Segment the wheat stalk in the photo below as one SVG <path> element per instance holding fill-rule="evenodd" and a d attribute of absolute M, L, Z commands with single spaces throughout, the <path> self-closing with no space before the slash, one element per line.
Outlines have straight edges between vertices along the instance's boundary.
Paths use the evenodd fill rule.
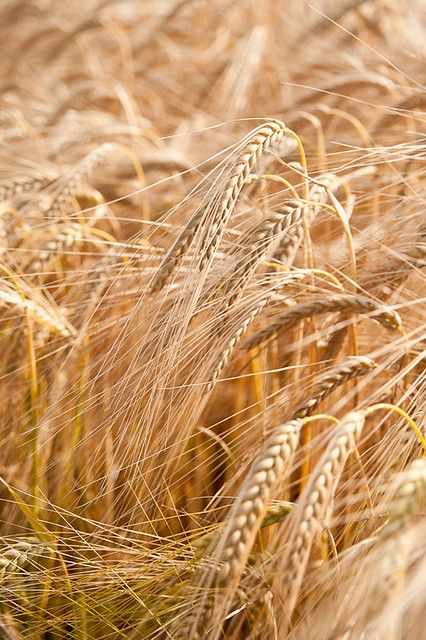
<path fill-rule="evenodd" d="M 239 342 L 250 326 L 258 315 L 267 305 L 273 296 L 275 291 L 269 291 L 257 304 L 243 320 L 227 341 L 225 347 L 222 351 L 213 368 L 213 372 L 207 387 L 206 391 L 210 392 L 219 378 L 221 373 L 228 363 L 231 356 Z"/>

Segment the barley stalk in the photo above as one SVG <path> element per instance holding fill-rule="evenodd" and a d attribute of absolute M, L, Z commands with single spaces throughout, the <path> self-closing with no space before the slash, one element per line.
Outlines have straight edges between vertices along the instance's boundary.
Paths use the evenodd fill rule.
<path fill-rule="evenodd" d="M 23 540 L 9 545 L 0 551 L 0 578 L 6 579 L 7 575 L 25 567 L 30 562 L 32 558 L 42 556 L 45 548 L 36 540 L 31 540 L 27 541 Z"/>
<path fill-rule="evenodd" d="M 222 371 L 226 366 L 237 345 L 250 326 L 258 315 L 265 307 L 274 295 L 274 292 L 268 292 L 251 311 L 247 317 L 242 321 L 227 342 L 216 363 L 213 368 L 213 373 L 205 391 L 210 392 L 218 380 Z"/>
<path fill-rule="evenodd" d="M 27 268 L 35 271 L 39 270 L 43 265 L 47 263 L 55 256 L 74 247 L 79 243 L 80 243 L 83 237 L 82 227 L 78 224 L 71 224 L 67 225 L 63 225 L 58 228 L 56 237 L 49 241 L 44 249 L 38 250 L 37 257 Z"/>
<path fill-rule="evenodd" d="M 3 640 L 23 640 L 23 637 L 15 627 L 12 618 L 6 614 L 0 614 L 0 638 Z"/>
<path fill-rule="evenodd" d="M 269 505 L 265 515 L 260 525 L 260 529 L 268 528 L 272 525 L 282 521 L 290 512 L 293 506 L 291 502 L 281 500 L 272 503 Z M 218 536 L 218 531 L 216 529 L 207 533 L 196 539 L 192 542 L 192 546 L 196 549 L 198 553 L 206 551 L 208 547 Z"/>
<path fill-rule="evenodd" d="M 389 520 L 381 532 L 382 538 L 386 538 L 395 534 L 399 534 L 408 527 L 413 517 L 417 511 L 417 507 L 420 501 L 426 493 L 426 458 L 423 457 L 412 462 L 407 469 L 398 475 L 395 483 L 396 487 L 389 514 Z"/>
<path fill-rule="evenodd" d="M 302 220 L 299 220 L 299 223 L 295 225 L 289 230 L 287 234 L 283 235 L 274 251 L 273 258 L 282 262 L 287 265 L 292 265 L 303 238 L 304 232 Z M 326 190 L 334 192 L 339 185 L 339 180 L 334 174 L 328 173 L 318 178 L 314 184 L 310 188 L 308 198 L 310 204 L 306 208 L 309 214 L 309 219 L 310 223 L 314 222 L 320 207 L 311 204 L 314 203 L 320 204 L 326 202 L 328 195 Z"/>
<path fill-rule="evenodd" d="M 408 468 L 396 477 L 394 485 L 394 494 L 391 502 L 388 520 L 378 535 L 372 554 L 364 560 L 366 567 L 359 567 L 362 572 L 372 571 L 369 590 L 360 608 L 358 619 L 358 628 L 368 629 L 369 625 L 373 625 L 378 617 L 377 612 L 383 611 L 392 598 L 397 601 L 400 597 L 401 591 L 405 577 L 406 568 L 411 544 L 409 528 L 418 510 L 419 503 L 426 494 L 426 458 L 420 458 L 411 463 Z"/>
<path fill-rule="evenodd" d="M 258 315 L 276 295 L 277 289 L 281 288 L 284 284 L 289 284 L 293 282 L 304 278 L 306 274 L 300 273 L 291 273 L 288 277 L 280 281 L 280 285 L 274 285 L 272 289 L 268 290 L 265 294 L 254 306 L 248 314 L 240 323 L 227 340 L 213 368 L 213 372 L 207 387 L 207 392 L 211 391 L 213 387 L 218 380 L 221 373 L 228 363 L 230 359 L 241 339 L 247 331 Z M 217 333 L 219 329 L 217 327 L 214 332 Z M 221 321 L 219 327 L 225 323 Z M 229 315 L 232 315 L 230 310 Z"/>
<path fill-rule="evenodd" d="M 302 202 L 294 201 L 290 201 L 266 219 L 258 224 L 252 233 L 247 234 L 247 246 L 244 246 L 244 238 L 242 242 L 243 247 L 241 251 L 242 255 L 235 266 L 232 271 L 232 275 L 225 286 L 225 293 L 229 291 L 231 292 L 227 300 L 227 306 L 232 306 L 240 297 L 246 283 L 264 256 L 271 251 L 273 246 L 283 233 L 285 234 L 297 225 L 303 219 L 304 211 L 308 208 Z"/>
<path fill-rule="evenodd" d="M 238 160 L 226 185 L 221 199 L 212 219 L 211 224 L 202 241 L 201 252 L 200 271 L 204 268 L 213 256 L 223 234 L 224 230 L 235 207 L 238 198 L 246 179 L 266 149 L 280 140 L 286 132 L 286 128 L 283 122 L 276 120 L 263 125 L 253 132 L 253 137 Z"/>
<path fill-rule="evenodd" d="M 210 561 L 204 579 L 208 585 L 225 586 L 227 590 L 235 588 L 243 572 L 258 531 L 268 511 L 268 502 L 273 491 L 277 486 L 287 470 L 291 457 L 297 446 L 302 420 L 294 420 L 279 426 L 269 438 L 252 464 L 233 504 L 226 524 L 213 547 Z M 208 600 L 205 596 L 200 604 L 178 629 L 176 638 L 192 637 L 201 638 L 211 612 L 215 616 L 215 611 L 210 612 Z"/>

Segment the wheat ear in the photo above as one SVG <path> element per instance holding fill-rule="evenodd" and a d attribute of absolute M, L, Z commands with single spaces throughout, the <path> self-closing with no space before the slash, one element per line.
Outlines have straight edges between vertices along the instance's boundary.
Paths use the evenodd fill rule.
<path fill-rule="evenodd" d="M 245 349 L 250 350 L 265 341 L 269 339 L 281 329 L 288 329 L 298 322 L 308 317 L 333 312 L 343 311 L 347 313 L 358 313 L 371 315 L 378 322 L 387 329 L 400 330 L 402 325 L 399 314 L 390 307 L 373 299 L 358 295 L 344 294 L 335 294 L 324 298 L 296 305 L 285 311 L 270 325 L 258 333 L 244 344 Z"/>
<path fill-rule="evenodd" d="M 228 522 L 223 531 L 212 555 L 213 562 L 217 567 L 215 582 L 220 583 L 224 581 L 237 581 L 244 568 L 258 530 L 267 511 L 268 501 L 272 492 L 283 476 L 287 468 L 292 454 L 296 449 L 302 424 L 302 420 L 293 420 L 278 427 L 267 441 L 249 470 L 230 513 Z"/>
<path fill-rule="evenodd" d="M 9 201 L 23 196 L 31 192 L 37 192 L 52 182 L 52 178 L 46 176 L 40 177 L 33 177 L 29 176 L 27 177 L 18 178 L 9 182 L 1 183 L 0 186 L 0 201 Z"/>
<path fill-rule="evenodd" d="M 28 309 L 32 317 L 41 325 L 48 328 L 49 330 L 60 334 L 62 337 L 69 338 L 76 335 L 76 331 L 70 323 L 62 321 L 54 312 L 52 309 L 47 309 L 33 300 L 21 297 L 17 292 L 0 290 L 0 304 L 11 305 L 15 306 L 21 309 Z"/>
<path fill-rule="evenodd" d="M 274 431 L 254 461 L 249 470 L 231 510 L 226 524 L 213 547 L 210 561 L 204 579 L 205 585 L 218 587 L 225 586 L 229 590 L 235 589 L 244 570 L 257 533 L 268 510 L 268 501 L 274 488 L 278 485 L 286 471 L 291 457 L 297 446 L 303 421 L 295 420 L 283 424 Z M 205 594 L 199 604 L 178 628 L 175 635 L 176 639 L 188 637 L 201 639 L 209 621 L 210 615 L 216 613 L 212 608 Z M 227 606 L 225 601 L 222 605 Z"/>
<path fill-rule="evenodd" d="M 282 262 L 287 265 L 292 265 L 303 238 L 304 232 L 302 221 L 301 219 L 297 224 L 290 228 L 286 234 L 282 236 L 275 249 L 273 254 L 273 258 Z M 309 214 L 309 222 L 312 223 L 315 219 L 320 208 L 313 203 L 319 204 L 325 203 L 328 197 L 327 191 L 335 192 L 340 182 L 334 174 L 330 173 L 319 177 L 316 181 L 310 188 L 308 198 L 310 204 L 306 207 Z"/>
<path fill-rule="evenodd" d="M 150 293 L 154 293 L 160 291 L 165 285 L 168 279 L 178 264 L 180 260 L 189 248 L 194 238 L 198 228 L 205 216 L 206 208 L 203 207 L 193 215 L 187 223 L 184 228 L 167 253 L 158 270 L 150 286 Z"/>
<path fill-rule="evenodd" d="M 61 254 L 63 251 L 68 250 L 80 243 L 83 237 L 82 226 L 78 224 L 61 225 L 57 231 L 57 235 L 51 240 L 47 244 L 44 249 L 40 250 L 37 254 L 37 258 L 27 267 L 33 271 L 36 271 L 51 260 L 55 256 Z"/>
<path fill-rule="evenodd" d="M 356 377 L 364 376 L 378 365 L 373 360 L 365 356 L 353 356 L 326 374 L 318 383 L 308 398 L 298 405 L 294 412 L 293 418 L 303 418 L 315 412 L 319 404 L 339 386 Z"/>
<path fill-rule="evenodd" d="M 55 188 L 55 194 L 47 210 L 46 215 L 51 218 L 58 218 L 68 205 L 70 200 L 76 193 L 81 184 L 95 169 L 106 157 L 116 149 L 116 145 L 112 143 L 104 143 L 91 151 L 88 155 L 73 168 L 68 176 L 66 176 L 58 181 L 59 186 Z"/>
<path fill-rule="evenodd" d="M 150 286 L 150 292 L 154 293 L 162 289 L 173 271 L 190 246 L 203 219 L 208 219 L 209 215 L 213 211 L 213 217 L 209 224 L 209 228 L 202 239 L 201 250 L 200 271 L 204 268 L 215 251 L 247 177 L 264 151 L 272 144 L 278 142 L 286 131 L 285 124 L 278 120 L 274 120 L 255 129 L 250 136 L 250 140 L 239 157 L 226 184 L 218 203 L 213 199 L 213 204 L 198 211 L 189 221 L 166 255 Z"/>
<path fill-rule="evenodd" d="M 348 457 L 355 448 L 364 426 L 365 418 L 363 412 L 351 412 L 345 416 L 341 423 L 334 433 L 325 451 L 315 467 L 304 490 L 300 496 L 297 504 L 289 517 L 288 528 L 284 553 L 280 560 L 280 567 L 284 568 L 284 573 L 277 576 L 276 580 L 282 600 L 285 604 L 285 614 L 286 618 L 283 622 L 282 637 L 286 637 L 286 632 L 293 610 L 295 606 L 312 545 L 317 534 L 322 530 L 323 524 L 329 520 L 333 497 Z"/>
<path fill-rule="evenodd" d="M 307 208 L 303 202 L 295 201 L 290 201 L 266 219 L 259 223 L 255 228 L 240 244 L 242 244 L 242 255 L 233 269 L 232 277 L 230 278 L 225 286 L 225 293 L 229 291 L 233 291 L 227 300 L 227 306 L 231 306 L 240 297 L 246 283 L 264 256 L 273 249 L 273 245 L 279 240 L 280 236 L 284 234 L 296 226 L 302 220 L 304 212 Z M 244 246 L 244 240 L 246 240 L 246 246 Z"/>

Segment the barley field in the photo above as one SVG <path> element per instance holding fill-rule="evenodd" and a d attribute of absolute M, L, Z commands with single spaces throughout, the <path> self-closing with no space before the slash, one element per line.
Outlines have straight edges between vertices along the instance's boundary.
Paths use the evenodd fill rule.
<path fill-rule="evenodd" d="M 426 4 L 421 0 L 1 0 L 0 5 L 0 546 L 0 638 L 8 640 L 423 640 L 426 614 Z"/>

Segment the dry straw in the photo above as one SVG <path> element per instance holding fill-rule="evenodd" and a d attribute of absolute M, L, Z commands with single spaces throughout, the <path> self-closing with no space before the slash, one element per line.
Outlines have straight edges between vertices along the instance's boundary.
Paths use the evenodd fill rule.
<path fill-rule="evenodd" d="M 1 64 L 0 148 L 0 519 L 3 536 L 0 546 L 0 636 L 20 638 L 198 638 L 202 640 L 377 640 L 419 640 L 424 602 L 423 550 L 425 478 L 424 461 L 410 462 L 424 451 L 425 379 L 424 93 L 421 42 L 423 0 L 314 2 L 240 2 L 236 0 L 89 1 L 4 0 L 0 4 Z M 328 403 L 340 410 L 348 399 L 356 411 L 329 427 L 309 427 Z M 349 353 L 377 354 L 379 369 L 368 357 L 339 358 L 347 334 Z M 54 544 L 55 550 L 17 534 L 31 531 Z M 378 410 L 387 412 L 377 425 L 372 417 L 360 438 L 364 417 Z M 235 356 L 242 361 L 226 377 L 225 370 Z M 407 332 L 403 338 L 383 330 L 402 331 L 398 309 Z M 264 353 L 257 347 L 278 336 Z M 239 373 L 250 359 L 251 374 Z"/>

